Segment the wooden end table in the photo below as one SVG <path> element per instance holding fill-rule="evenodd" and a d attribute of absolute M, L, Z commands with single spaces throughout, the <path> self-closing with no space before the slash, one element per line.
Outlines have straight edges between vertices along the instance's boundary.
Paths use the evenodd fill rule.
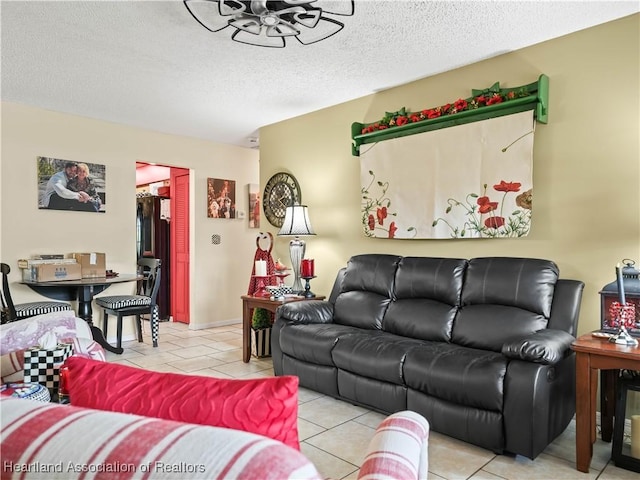
<path fill-rule="evenodd" d="M 616 376 L 620 369 L 640 370 L 640 347 L 618 345 L 610 342 L 605 338 L 597 338 L 590 333 L 581 336 L 573 342 L 571 347 L 576 353 L 576 469 L 588 474 L 593 453 L 593 444 L 596 440 L 596 408 L 597 374 L 600 370 L 601 378 L 601 422 L 604 441 L 611 441 L 615 403 L 614 389 Z"/>
<path fill-rule="evenodd" d="M 248 364 L 251 354 L 251 310 L 255 308 L 263 308 L 271 312 L 275 312 L 278 307 L 286 303 L 311 300 L 324 300 L 325 296 L 317 296 L 312 298 L 296 297 L 288 297 L 283 300 L 273 300 L 268 297 L 257 297 L 245 295 L 241 296 L 243 303 L 243 362 Z"/>

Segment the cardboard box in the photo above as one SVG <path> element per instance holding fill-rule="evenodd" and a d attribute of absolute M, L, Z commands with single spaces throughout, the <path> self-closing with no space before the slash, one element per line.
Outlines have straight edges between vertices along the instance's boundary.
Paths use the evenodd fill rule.
<path fill-rule="evenodd" d="M 35 265 L 46 264 L 73 264 L 78 262 L 73 258 L 64 258 L 60 259 L 18 259 L 18 267 L 24 269 L 29 269 Z"/>
<path fill-rule="evenodd" d="M 41 282 L 46 281 L 77 280 L 82 278 L 81 271 L 81 266 L 77 263 L 72 263 L 68 264 L 41 264 L 32 266 L 31 268 L 23 269 L 23 281 L 37 281 Z"/>
<path fill-rule="evenodd" d="M 74 253 L 70 256 L 75 259 L 81 267 L 82 278 L 91 278 L 106 277 L 106 255 L 103 253 L 97 253 L 94 252 L 90 253 Z"/>

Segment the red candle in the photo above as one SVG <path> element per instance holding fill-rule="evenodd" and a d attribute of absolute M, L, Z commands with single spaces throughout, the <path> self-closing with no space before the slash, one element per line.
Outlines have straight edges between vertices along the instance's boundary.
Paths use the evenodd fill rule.
<path fill-rule="evenodd" d="M 58 402 L 63 403 L 69 403 L 69 393 L 68 389 L 69 385 L 69 367 L 63 364 L 59 370 Z"/>
<path fill-rule="evenodd" d="M 313 277 L 314 275 L 314 260 L 312 259 L 303 259 L 301 263 L 301 275 L 303 278 L 306 277 Z"/>

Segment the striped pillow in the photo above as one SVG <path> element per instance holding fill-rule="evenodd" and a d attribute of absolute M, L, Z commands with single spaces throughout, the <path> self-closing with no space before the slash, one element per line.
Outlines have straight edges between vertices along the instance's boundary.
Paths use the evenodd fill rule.
<path fill-rule="evenodd" d="M 386 418 L 378 427 L 369 445 L 366 456 L 358 473 L 358 480 L 381 479 L 391 480 L 398 479 L 406 480 L 415 479 L 426 479 L 428 474 L 428 447 L 429 425 L 426 419 L 418 413 L 410 411 L 401 411 Z"/>
<path fill-rule="evenodd" d="M 66 405 L 50 404 L 8 397 L 0 399 L 1 415 L 3 478 L 11 476 L 11 470 L 36 465 L 49 467 L 51 471 L 26 473 L 23 478 L 51 479 L 114 478 L 125 480 L 136 478 L 181 480 L 211 478 L 258 478 L 266 480 L 293 479 L 322 479 L 313 465 L 303 454 L 277 441 L 250 433 L 222 428 L 196 425 L 125 414 L 87 409 Z"/>

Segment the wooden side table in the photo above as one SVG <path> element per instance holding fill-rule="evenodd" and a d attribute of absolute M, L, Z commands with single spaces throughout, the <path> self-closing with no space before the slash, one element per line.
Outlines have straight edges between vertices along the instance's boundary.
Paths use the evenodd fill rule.
<path fill-rule="evenodd" d="M 316 300 L 324 300 L 325 296 L 317 296 L 313 298 L 295 297 L 288 297 L 283 300 L 273 300 L 267 297 L 257 297 L 245 295 L 241 296 L 243 303 L 243 362 L 248 363 L 250 359 L 251 353 L 251 310 L 255 308 L 263 308 L 271 312 L 275 312 L 278 307 L 286 303 L 301 301 Z"/>
<path fill-rule="evenodd" d="M 596 338 L 590 333 L 582 336 L 574 341 L 571 347 L 576 353 L 576 469 L 588 474 L 593 453 L 593 444 L 596 439 L 596 408 L 597 374 L 600 370 L 602 379 L 601 386 L 602 391 L 601 400 L 601 420 L 604 440 L 611 440 L 612 421 L 615 399 L 611 391 L 617 371 L 621 369 L 640 370 L 640 348 L 636 347 L 619 345 L 608 342 L 608 339 Z"/>

